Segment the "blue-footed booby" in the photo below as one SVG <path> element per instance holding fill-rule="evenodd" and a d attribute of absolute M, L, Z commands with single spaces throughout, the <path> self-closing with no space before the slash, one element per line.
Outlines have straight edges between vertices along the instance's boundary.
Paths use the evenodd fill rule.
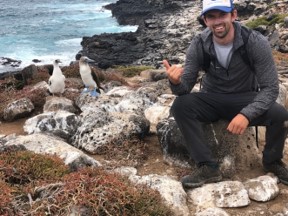
<path fill-rule="evenodd" d="M 49 79 L 48 83 L 49 87 L 49 92 L 53 94 L 54 97 L 54 94 L 61 94 L 64 92 L 65 88 L 65 77 L 62 72 L 58 64 L 62 62 L 58 59 L 56 59 L 53 63 L 53 72 L 50 78 Z"/>
<path fill-rule="evenodd" d="M 79 65 L 80 73 L 82 80 L 85 86 L 84 91 L 83 89 L 82 93 L 90 92 L 91 96 L 97 97 L 100 93 L 100 89 L 103 89 L 100 84 L 100 82 L 96 74 L 91 69 L 88 63 L 91 62 L 95 62 L 92 60 L 85 56 L 82 56 L 79 61 Z"/>

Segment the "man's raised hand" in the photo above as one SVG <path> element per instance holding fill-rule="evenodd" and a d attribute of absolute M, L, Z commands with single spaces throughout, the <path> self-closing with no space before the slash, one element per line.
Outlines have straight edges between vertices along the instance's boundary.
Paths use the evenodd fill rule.
<path fill-rule="evenodd" d="M 163 60 L 163 64 L 166 69 L 166 72 L 169 79 L 171 83 L 175 85 L 180 84 L 181 81 L 181 77 L 183 73 L 184 69 L 183 70 L 182 66 L 178 65 L 174 65 L 170 66 L 169 62 L 167 60 Z"/>

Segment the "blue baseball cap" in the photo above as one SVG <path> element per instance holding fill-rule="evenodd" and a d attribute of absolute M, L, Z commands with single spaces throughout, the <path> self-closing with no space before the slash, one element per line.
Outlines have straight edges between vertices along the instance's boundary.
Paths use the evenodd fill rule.
<path fill-rule="evenodd" d="M 233 4 L 232 0 L 203 0 L 203 7 L 201 15 L 202 15 L 208 11 L 213 10 L 218 10 L 229 13 L 230 12 L 232 11 L 234 7 Z"/>

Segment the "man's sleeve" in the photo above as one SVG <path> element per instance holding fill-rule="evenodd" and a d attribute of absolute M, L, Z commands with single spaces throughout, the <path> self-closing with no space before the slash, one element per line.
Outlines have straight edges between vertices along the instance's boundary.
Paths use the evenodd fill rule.
<path fill-rule="evenodd" d="M 269 42 L 263 35 L 256 33 L 251 34 L 248 42 L 249 52 L 249 58 L 251 57 L 253 61 L 255 70 L 256 78 L 258 83 L 260 87 L 260 91 L 254 99 L 253 102 L 241 110 L 240 114 L 241 113 L 247 117 L 249 121 L 254 119 L 261 115 L 270 108 L 272 104 L 276 101 L 279 93 L 279 88 L 278 75 L 277 71 L 273 57 L 271 48 Z"/>
<path fill-rule="evenodd" d="M 197 81 L 198 75 L 200 68 L 200 64 L 202 52 L 199 48 L 199 37 L 197 36 L 195 37 L 194 37 L 190 44 L 186 53 L 185 65 L 184 66 L 184 71 L 181 78 L 181 83 L 177 85 L 173 85 L 171 82 L 170 85 L 173 94 L 177 95 L 181 95 L 190 93 Z"/>

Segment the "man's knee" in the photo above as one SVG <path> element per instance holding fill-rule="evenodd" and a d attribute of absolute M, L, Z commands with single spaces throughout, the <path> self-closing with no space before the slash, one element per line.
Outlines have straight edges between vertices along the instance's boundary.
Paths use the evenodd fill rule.
<path fill-rule="evenodd" d="M 178 112 L 181 112 L 182 107 L 183 109 L 182 97 L 180 96 L 178 97 L 176 97 L 172 105 L 170 110 L 171 114 L 175 117 L 175 114 L 176 116 Z"/>
<path fill-rule="evenodd" d="M 268 118 L 270 118 L 272 123 L 279 123 L 284 122 L 288 120 L 288 113 L 284 106 L 281 105 L 277 103 L 274 103 L 271 107 L 267 112 Z"/>
<path fill-rule="evenodd" d="M 181 116 L 186 113 L 189 112 L 190 114 L 193 112 L 193 108 L 195 108 L 196 107 L 192 104 L 195 104 L 195 99 L 196 99 L 195 95 L 191 94 L 187 94 L 187 95 L 180 96 L 176 97 L 176 98 L 173 103 L 171 107 L 171 113 L 174 117 L 177 116 Z"/>

